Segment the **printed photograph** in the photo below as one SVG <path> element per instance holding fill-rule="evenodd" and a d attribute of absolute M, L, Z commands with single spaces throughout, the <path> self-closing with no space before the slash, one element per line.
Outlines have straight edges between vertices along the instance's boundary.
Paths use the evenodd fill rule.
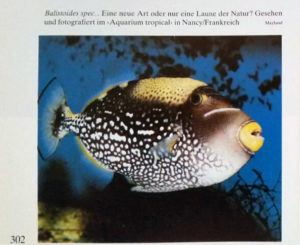
<path fill-rule="evenodd" d="M 281 241 L 281 218 L 282 120 L 282 75 L 281 36 L 39 36 L 38 116 L 38 242 L 57 243 L 99 243 L 235 241 Z"/>

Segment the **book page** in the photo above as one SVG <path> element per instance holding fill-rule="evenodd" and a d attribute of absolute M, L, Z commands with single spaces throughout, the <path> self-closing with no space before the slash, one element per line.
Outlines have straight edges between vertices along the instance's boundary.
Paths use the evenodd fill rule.
<path fill-rule="evenodd" d="M 37 1 L 0 3 L 0 26 L 3 34 L 0 40 L 1 62 L 1 135 L 0 208 L 0 244 L 138 243 L 257 244 L 296 244 L 300 243 L 299 222 L 299 145 L 300 134 L 299 101 L 300 33 L 298 25 L 300 3 L 292 0 L 270 4 L 266 1 L 254 1 L 246 5 L 234 0 L 223 2 L 169 1 L 139 1 L 81 2 Z"/>

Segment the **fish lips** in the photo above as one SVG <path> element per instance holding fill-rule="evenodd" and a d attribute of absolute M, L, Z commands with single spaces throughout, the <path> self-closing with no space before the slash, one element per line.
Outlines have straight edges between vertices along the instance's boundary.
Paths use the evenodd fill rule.
<path fill-rule="evenodd" d="M 253 155 L 262 147 L 264 142 L 264 138 L 262 135 L 262 129 L 260 125 L 256 122 L 253 120 L 248 120 L 243 123 L 239 128 L 237 134 L 237 139 L 240 144 L 242 148 L 250 154 Z"/>
<path fill-rule="evenodd" d="M 196 129 L 198 137 L 209 141 L 217 141 L 222 142 L 227 145 L 233 147 L 237 151 L 239 149 L 246 153 L 250 155 L 254 155 L 262 146 L 264 142 L 264 139 L 262 135 L 262 129 L 260 125 L 256 122 L 248 115 L 241 110 L 237 108 L 227 107 L 229 108 L 218 108 L 205 112 L 201 117 L 201 121 L 198 121 L 199 129 Z M 229 153 L 232 149 L 228 149 Z"/>

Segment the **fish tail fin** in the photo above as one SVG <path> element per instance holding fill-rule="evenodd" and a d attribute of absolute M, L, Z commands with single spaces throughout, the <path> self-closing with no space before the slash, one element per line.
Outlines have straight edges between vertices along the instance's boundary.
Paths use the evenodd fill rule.
<path fill-rule="evenodd" d="M 57 80 L 54 77 L 45 87 L 42 91 L 38 99 L 38 151 L 42 158 L 46 158 L 53 154 L 57 147 L 59 142 L 65 135 L 69 133 L 70 129 L 70 125 L 72 121 L 76 115 L 72 114 L 71 110 L 67 105 L 65 94 L 63 89 Z"/>

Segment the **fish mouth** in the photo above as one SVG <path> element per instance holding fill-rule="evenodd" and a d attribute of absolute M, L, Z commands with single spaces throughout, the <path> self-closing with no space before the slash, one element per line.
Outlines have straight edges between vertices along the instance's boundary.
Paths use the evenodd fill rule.
<path fill-rule="evenodd" d="M 260 125 L 256 122 L 252 120 L 246 122 L 242 124 L 238 132 L 238 138 L 241 145 L 243 149 L 245 149 L 248 153 L 253 154 L 259 150 L 262 146 L 264 142 L 264 138 L 262 136 L 262 129 Z"/>

